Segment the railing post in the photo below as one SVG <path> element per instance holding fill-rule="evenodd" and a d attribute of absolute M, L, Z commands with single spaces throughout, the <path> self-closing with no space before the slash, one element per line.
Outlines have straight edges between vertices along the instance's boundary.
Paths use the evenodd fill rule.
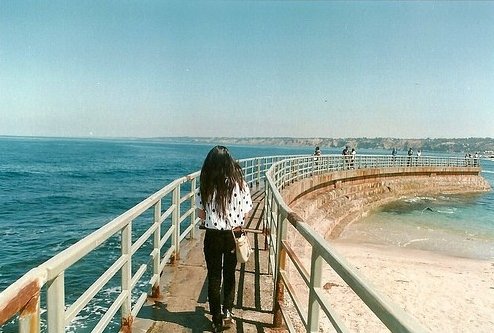
<path fill-rule="evenodd" d="M 172 246 L 174 249 L 173 262 L 179 260 L 180 254 L 180 220 L 179 222 L 180 214 L 180 186 L 177 186 L 173 191 L 172 199 L 174 207 L 175 207 L 172 216 L 172 227 L 174 230 L 172 240 Z"/>
<path fill-rule="evenodd" d="M 276 261 L 276 271 L 272 273 L 276 276 L 275 284 L 273 308 L 273 326 L 276 328 L 280 328 L 283 324 L 283 317 L 281 311 L 281 304 L 284 300 L 284 286 L 281 275 L 281 271 L 285 271 L 286 267 L 286 251 L 282 245 L 282 241 L 286 240 L 287 234 L 287 226 L 288 222 L 286 219 L 286 215 L 281 213 L 278 207 L 277 218 L 277 224 Z"/>
<path fill-rule="evenodd" d="M 268 183 L 266 179 L 264 179 L 264 201 L 263 232 L 265 239 L 264 250 L 268 250 L 268 241 L 270 238 L 270 217 L 268 212 L 270 207 L 269 202 L 269 193 L 270 187 L 269 189 Z M 269 259 L 268 261 L 268 271 L 270 270 Z M 268 256 L 269 258 L 269 254 L 268 252 Z"/>
<path fill-rule="evenodd" d="M 257 158 L 255 159 L 257 167 L 256 176 L 256 189 L 259 189 L 261 178 L 261 159 L 259 158 Z"/>
<path fill-rule="evenodd" d="M 308 318 L 307 327 L 307 332 L 319 332 L 319 326 L 320 306 L 317 300 L 315 293 L 315 288 L 321 288 L 322 284 L 322 268 L 323 260 L 321 256 L 317 253 L 316 247 L 312 247 L 311 264 L 311 270 L 309 290 Z"/>
<path fill-rule="evenodd" d="M 19 318 L 19 333 L 40 333 L 40 298 L 39 293 L 31 299 L 26 306 L 24 310 L 21 311 Z M 28 312 L 25 315 L 24 312 Z"/>
<path fill-rule="evenodd" d="M 160 271 L 161 255 L 160 251 L 161 235 L 161 225 L 160 221 L 161 217 L 161 199 L 157 201 L 154 207 L 154 223 L 157 224 L 156 229 L 153 235 L 153 249 L 154 253 L 153 264 L 153 277 L 155 281 L 152 287 L 151 297 L 155 298 L 160 298 L 160 280 L 159 278 L 161 273 Z"/>
<path fill-rule="evenodd" d="M 290 162 L 290 170 L 291 174 L 290 179 L 291 177 L 291 183 L 295 183 L 293 182 L 297 181 L 298 174 L 297 169 L 297 160 L 293 160 L 291 161 Z"/>
<path fill-rule="evenodd" d="M 132 321 L 131 307 L 132 281 L 132 255 L 131 251 L 132 243 L 132 221 L 128 221 L 130 222 L 122 229 L 121 236 L 121 253 L 125 260 L 121 270 L 121 285 L 122 293 L 127 293 L 126 297 L 122 304 L 121 309 L 121 323 L 122 331 L 127 331 L 128 328 L 130 328 Z"/>
<path fill-rule="evenodd" d="M 52 280 L 47 283 L 47 315 L 48 333 L 63 333 L 65 330 L 65 306 L 64 301 L 65 297 L 64 282 L 64 272 L 62 271 L 59 275 Z"/>
<path fill-rule="evenodd" d="M 191 179 L 190 186 L 190 191 L 191 195 L 190 202 L 190 207 L 195 207 L 196 205 L 196 197 L 195 193 L 197 178 L 195 178 L 195 177 Z M 192 239 L 195 239 L 196 235 L 195 220 L 196 222 L 196 211 L 197 210 L 193 209 L 190 216 L 190 225 L 192 226 L 190 234 Z"/>

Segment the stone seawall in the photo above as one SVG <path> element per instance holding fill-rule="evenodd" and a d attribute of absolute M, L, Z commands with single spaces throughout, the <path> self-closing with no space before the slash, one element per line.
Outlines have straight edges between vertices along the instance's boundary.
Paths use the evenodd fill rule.
<path fill-rule="evenodd" d="M 475 167 L 415 167 L 413 168 L 392 168 L 370 169 L 347 170 L 317 175 L 310 178 L 295 182 L 284 188 L 281 193 L 285 201 L 292 209 L 318 232 L 327 239 L 338 237 L 345 226 L 365 216 L 375 208 L 404 197 L 445 194 L 486 192 L 490 190 L 490 185 L 480 174 L 479 169 Z"/>

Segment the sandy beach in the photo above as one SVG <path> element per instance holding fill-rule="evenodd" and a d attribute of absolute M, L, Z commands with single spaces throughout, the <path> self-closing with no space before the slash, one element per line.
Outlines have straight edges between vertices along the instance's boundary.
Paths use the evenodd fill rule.
<path fill-rule="evenodd" d="M 355 244 L 339 241 L 332 241 L 332 245 L 342 255 L 381 293 L 385 295 L 432 332 L 460 332 L 485 333 L 494 332 L 494 262 L 454 257 L 416 250 L 372 245 Z M 325 272 L 323 282 L 335 308 L 342 315 L 342 319 L 352 332 L 389 332 L 383 325 L 344 283 L 338 276 L 331 272 Z M 333 331 L 327 322 L 322 329 L 325 333 Z"/>

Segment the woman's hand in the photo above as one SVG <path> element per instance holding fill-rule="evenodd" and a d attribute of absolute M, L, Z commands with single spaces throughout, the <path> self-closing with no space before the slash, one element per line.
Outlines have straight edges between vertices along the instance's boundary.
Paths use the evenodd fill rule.
<path fill-rule="evenodd" d="M 201 220 L 205 220 L 206 216 L 206 214 L 204 210 L 199 208 L 196 208 L 196 214 Z"/>

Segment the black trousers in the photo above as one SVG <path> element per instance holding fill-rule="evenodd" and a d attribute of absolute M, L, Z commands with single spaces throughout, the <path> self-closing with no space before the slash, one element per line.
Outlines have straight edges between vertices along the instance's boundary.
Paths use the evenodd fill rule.
<path fill-rule="evenodd" d="M 204 244 L 204 253 L 208 271 L 207 275 L 208 279 L 208 299 L 213 322 L 218 323 L 222 321 L 221 304 L 221 285 L 223 279 L 223 308 L 231 310 L 233 307 L 235 292 L 235 269 L 237 264 L 234 239 L 231 230 L 219 231 L 221 230 L 206 229 Z"/>

